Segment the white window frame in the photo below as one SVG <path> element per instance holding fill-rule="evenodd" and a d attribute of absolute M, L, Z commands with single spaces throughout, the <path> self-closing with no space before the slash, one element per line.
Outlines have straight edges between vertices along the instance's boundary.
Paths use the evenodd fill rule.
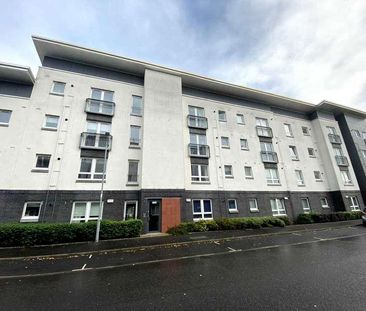
<path fill-rule="evenodd" d="M 135 206 L 135 214 L 133 219 L 137 219 L 138 211 L 138 201 L 136 200 L 128 200 L 130 201 L 125 201 L 124 204 L 124 209 L 123 218 L 124 222 L 126 220 L 126 216 L 127 206 L 129 204 L 133 204 L 134 202 Z"/>
<path fill-rule="evenodd" d="M 319 182 L 323 181 L 321 174 L 321 172 L 319 171 L 313 171 L 314 175 L 315 181 Z M 316 173 L 319 173 L 319 178 L 317 178 Z"/>
<path fill-rule="evenodd" d="M 12 115 L 12 110 L 6 109 L 0 109 L 0 114 L 1 112 L 8 113 L 9 113 L 9 118 L 8 122 L 0 122 L 0 126 L 9 126 L 11 117 Z"/>
<path fill-rule="evenodd" d="M 244 166 L 244 174 L 246 179 L 254 179 L 253 170 L 251 166 Z M 247 175 L 247 169 L 249 169 L 250 173 L 250 175 Z"/>
<path fill-rule="evenodd" d="M 139 167 L 140 163 L 139 163 L 140 161 L 139 160 L 129 159 L 128 161 L 127 184 L 130 185 L 137 185 L 139 181 L 139 169 L 140 169 Z M 129 178 L 130 175 L 135 176 L 131 174 L 130 173 L 130 163 L 137 163 L 137 168 L 136 181 L 130 181 Z"/>
<path fill-rule="evenodd" d="M 351 179 L 351 178 L 350 174 L 348 170 L 340 170 L 340 173 L 343 181 L 345 185 L 352 185 L 353 183 Z M 343 173 L 344 172 L 346 173 Z"/>
<path fill-rule="evenodd" d="M 302 210 L 303 208 L 303 213 L 305 214 L 309 214 L 311 211 L 310 203 L 309 198 L 305 197 L 307 198 L 300 198 L 301 204 Z M 305 202 L 306 200 L 306 204 L 307 206 L 308 207 L 304 208 L 303 202 Z"/>
<path fill-rule="evenodd" d="M 290 124 L 286 123 L 284 123 L 284 125 L 285 133 L 286 137 L 293 137 L 293 134 L 292 129 Z"/>
<path fill-rule="evenodd" d="M 193 106 L 189 105 L 188 108 L 189 115 L 200 117 L 205 117 L 205 112 L 204 108 L 196 106 Z"/>
<path fill-rule="evenodd" d="M 305 182 L 304 177 L 302 170 L 295 170 L 295 173 L 298 187 L 299 186 L 305 186 Z"/>
<path fill-rule="evenodd" d="M 110 90 L 100 89 L 95 87 L 91 87 L 91 91 L 90 96 L 91 99 L 105 101 L 110 102 L 114 102 L 114 100 L 115 92 Z M 101 96 L 100 100 L 99 98 L 94 98 L 92 97 L 93 91 L 94 90 L 101 91 Z M 107 92 L 110 93 L 112 93 L 112 100 L 107 100 L 105 99 L 105 95 Z"/>
<path fill-rule="evenodd" d="M 101 182 L 102 180 L 103 172 L 95 172 L 97 159 L 98 160 L 105 160 L 102 158 L 97 158 L 84 157 L 80 158 L 80 166 L 78 176 L 78 181 L 79 180 L 97 180 Z M 92 160 L 91 171 L 89 172 L 82 172 L 80 171 L 81 167 L 81 164 L 83 159 L 88 159 Z M 108 160 L 106 158 L 106 163 L 104 164 L 106 168 L 105 171 L 105 179 L 107 175 L 107 164 Z M 79 177 L 79 175 L 90 175 L 90 178 L 83 178 Z M 95 178 L 95 176 L 100 176 L 100 178 Z"/>
<path fill-rule="evenodd" d="M 231 165 L 224 165 L 224 174 L 225 178 L 231 178 L 235 177 L 233 175 L 233 166 Z M 226 174 L 226 168 L 230 168 L 231 172 L 231 174 Z"/>
<path fill-rule="evenodd" d="M 356 137 L 359 138 L 361 137 L 360 131 L 358 130 L 353 130 Z"/>
<path fill-rule="evenodd" d="M 309 127 L 305 126 L 302 126 L 302 132 L 304 136 L 310 136 L 310 132 Z"/>
<path fill-rule="evenodd" d="M 237 201 L 236 199 L 228 199 L 227 202 L 227 206 L 229 213 L 236 213 L 238 212 Z M 235 208 L 230 208 L 230 203 L 228 203 L 233 201 L 234 202 Z"/>
<path fill-rule="evenodd" d="M 132 96 L 131 113 L 129 113 L 133 116 L 141 117 L 143 114 L 143 101 L 142 96 L 136 95 L 132 95 Z M 135 107 L 134 109 L 135 98 L 139 98 L 137 99 L 141 100 L 141 108 L 140 108 Z M 140 112 L 136 111 L 133 110 L 136 109 L 140 109 Z"/>
<path fill-rule="evenodd" d="M 315 150 L 314 148 L 310 147 L 307 148 L 309 157 L 315 158 L 316 157 Z M 312 154 L 308 151 L 312 150 L 313 154 Z"/>
<path fill-rule="evenodd" d="M 207 220 L 211 220 L 213 219 L 213 215 L 212 200 L 210 199 L 192 199 L 192 207 L 193 221 Z M 204 209 L 204 201 L 209 201 L 211 210 L 210 212 L 205 212 Z M 194 209 L 194 203 L 195 201 L 199 201 L 200 203 L 200 212 L 195 212 Z M 195 215 L 202 216 L 199 218 L 194 218 Z M 210 214 L 211 216 L 211 217 L 209 216 Z M 209 217 L 206 217 L 207 216 Z"/>
<path fill-rule="evenodd" d="M 51 162 L 52 155 L 50 154 L 36 154 L 36 162 L 34 168 L 34 170 L 47 171 L 49 170 Z M 37 167 L 38 158 L 41 157 L 39 156 L 49 157 L 49 162 L 47 167 Z"/>
<path fill-rule="evenodd" d="M 366 139 L 366 132 L 362 132 L 362 138 L 365 139 Z"/>
<path fill-rule="evenodd" d="M 269 127 L 269 124 L 268 119 L 259 117 L 256 117 L 256 126 Z"/>
<path fill-rule="evenodd" d="M 58 127 L 59 127 L 59 123 L 60 117 L 56 115 L 54 115 L 46 114 L 45 116 L 44 123 L 42 129 L 53 130 L 53 131 L 57 131 Z M 53 118 L 57 118 L 57 123 L 56 127 L 47 126 L 47 121 L 49 117 Z"/>
<path fill-rule="evenodd" d="M 218 110 L 218 120 L 221 122 L 227 122 L 226 111 L 220 110 Z"/>
<path fill-rule="evenodd" d="M 53 81 L 51 90 L 50 94 L 58 95 L 63 96 L 64 96 L 66 85 L 66 83 L 65 82 L 57 81 Z M 58 84 L 62 84 L 63 86 L 63 92 L 59 92 L 55 91 L 55 85 Z"/>
<path fill-rule="evenodd" d="M 99 205 L 100 202 L 98 201 L 74 201 L 73 203 L 71 216 L 70 223 L 80 223 L 82 219 L 84 223 L 91 221 L 97 221 L 99 217 L 99 215 L 95 217 L 96 216 L 92 217 L 90 216 L 91 206 L 92 203 L 96 203 Z M 80 218 L 78 222 L 77 220 L 79 219 L 74 219 L 75 204 L 77 203 L 85 203 L 86 205 L 85 214 L 85 218 L 83 219 Z M 104 205 L 104 200 L 102 203 L 102 208 Z M 103 215 L 102 214 L 100 218 L 102 219 Z M 99 208 L 99 214 L 100 212 L 100 206 Z"/>
<path fill-rule="evenodd" d="M 225 149 L 230 149 L 230 141 L 229 137 L 225 136 L 221 136 L 221 147 Z M 228 142 L 226 143 L 228 144 L 224 144 L 224 141 Z"/>
<path fill-rule="evenodd" d="M 349 201 L 350 205 L 349 205 L 352 211 L 360 211 L 359 201 L 357 197 L 358 196 L 349 196 Z"/>
<path fill-rule="evenodd" d="M 245 123 L 245 121 L 244 114 L 238 113 L 237 115 L 236 113 L 237 120 L 237 124 L 244 125 Z"/>
<path fill-rule="evenodd" d="M 89 120 L 87 122 L 86 131 L 87 133 L 98 134 L 104 134 L 109 133 L 111 132 L 111 128 L 112 124 L 108 122 L 93 121 Z M 96 124 L 96 130 L 95 132 L 88 129 L 90 124 Z M 109 132 L 105 131 L 102 131 L 102 126 L 105 125 L 109 126 Z"/>
<path fill-rule="evenodd" d="M 248 203 L 250 212 L 259 212 L 257 199 L 255 198 L 250 198 L 249 200 L 248 198 Z M 250 202 L 252 202 L 250 201 L 254 202 L 255 208 L 251 208 Z"/>
<path fill-rule="evenodd" d="M 200 183 L 205 183 L 209 182 L 209 168 L 207 164 L 191 164 L 191 182 Z M 192 175 L 192 168 L 193 166 L 197 166 L 198 168 L 198 175 Z M 202 168 L 203 166 L 207 167 L 207 175 L 202 175 Z"/>
<path fill-rule="evenodd" d="M 141 126 L 134 125 L 130 125 L 130 147 L 134 147 L 137 148 L 141 146 L 140 144 L 141 142 Z M 138 138 L 137 140 L 132 137 L 132 130 L 133 128 L 137 128 L 138 130 Z"/>
<path fill-rule="evenodd" d="M 280 180 L 279 173 L 278 169 L 274 168 L 265 168 L 267 185 L 280 185 Z M 276 171 L 277 175 L 277 177 L 274 177 L 273 171 Z M 268 172 L 270 172 L 270 178 L 268 178 L 267 173 Z"/>
<path fill-rule="evenodd" d="M 362 149 L 361 152 L 364 159 L 366 159 L 366 150 Z"/>
<path fill-rule="evenodd" d="M 241 150 L 249 150 L 248 140 L 245 138 L 240 138 L 240 144 Z"/>
<path fill-rule="evenodd" d="M 44 201 L 27 201 L 29 202 L 25 202 L 24 205 L 22 215 L 20 221 L 21 222 L 37 222 L 39 221 L 39 217 L 41 213 L 43 202 Z M 28 204 L 39 204 L 39 209 L 38 216 L 25 216 L 26 210 Z"/>
<path fill-rule="evenodd" d="M 329 206 L 328 201 L 326 197 L 321 197 L 320 199 L 320 203 L 322 208 L 329 208 Z M 325 202 L 325 204 L 323 204 L 322 200 L 326 201 Z"/>
<path fill-rule="evenodd" d="M 300 160 L 299 159 L 299 158 L 296 146 L 292 145 L 290 145 L 289 148 L 289 152 L 291 160 L 296 161 Z"/>
<path fill-rule="evenodd" d="M 285 202 L 283 198 L 279 199 L 280 198 L 273 198 L 275 199 L 270 199 L 270 203 L 273 217 L 274 216 L 287 216 Z M 274 201 L 276 209 L 273 209 L 272 202 L 273 201 Z"/>

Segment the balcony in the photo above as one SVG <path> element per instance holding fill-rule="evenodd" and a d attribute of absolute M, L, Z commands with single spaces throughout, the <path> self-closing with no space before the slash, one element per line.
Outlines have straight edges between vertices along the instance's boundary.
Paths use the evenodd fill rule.
<path fill-rule="evenodd" d="M 107 147 L 107 150 L 111 150 L 112 140 L 112 136 L 103 134 L 102 134 L 83 132 L 81 135 L 80 144 L 80 148 L 83 149 L 88 149 L 105 150 Z"/>
<path fill-rule="evenodd" d="M 89 98 L 87 99 L 86 100 L 86 104 L 85 111 L 88 113 L 99 114 L 101 115 L 112 116 L 114 115 L 115 107 L 115 103 L 113 102 L 95 99 Z"/>
<path fill-rule="evenodd" d="M 272 138 L 273 136 L 272 129 L 270 127 L 260 126 L 256 126 L 257 134 L 259 137 L 263 137 Z"/>
<path fill-rule="evenodd" d="M 189 156 L 192 157 L 196 157 L 209 158 L 210 156 L 210 150 L 208 145 L 196 144 L 190 144 L 188 145 L 189 149 Z"/>
<path fill-rule="evenodd" d="M 336 157 L 335 155 L 336 161 L 338 166 L 349 166 L 349 165 L 347 157 L 343 156 L 336 155 Z"/>
<path fill-rule="evenodd" d="M 329 139 L 332 144 L 341 144 L 342 142 L 340 136 L 335 134 L 328 134 Z"/>
<path fill-rule="evenodd" d="M 197 116 L 193 115 L 188 115 L 187 119 L 188 121 L 188 127 L 195 128 L 206 129 L 208 128 L 208 124 L 207 119 L 206 117 Z"/>
<path fill-rule="evenodd" d="M 261 158 L 263 163 L 278 163 L 278 157 L 276 152 L 268 151 L 261 151 Z"/>

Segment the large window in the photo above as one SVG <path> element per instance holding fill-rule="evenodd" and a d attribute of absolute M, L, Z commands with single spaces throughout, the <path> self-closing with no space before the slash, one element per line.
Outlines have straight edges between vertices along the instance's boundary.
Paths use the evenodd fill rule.
<path fill-rule="evenodd" d="M 269 123 L 268 125 L 268 120 L 264 118 L 256 118 L 256 125 L 259 126 L 268 127 Z"/>
<path fill-rule="evenodd" d="M 78 178 L 81 179 L 99 180 L 103 178 L 104 163 L 104 159 L 102 158 L 81 158 L 80 173 L 79 171 Z"/>
<path fill-rule="evenodd" d="M 226 112 L 224 111 L 219 110 L 218 112 L 219 120 L 219 121 L 224 122 L 226 122 L 227 121 L 226 116 Z"/>
<path fill-rule="evenodd" d="M 99 215 L 100 211 L 100 206 L 99 202 L 74 202 L 73 204 L 73 208 L 71 218 L 71 223 L 78 223 L 83 222 L 94 221 L 98 220 Z"/>
<path fill-rule="evenodd" d="M 138 167 L 139 161 L 137 160 L 129 160 L 128 163 L 128 183 L 137 183 L 138 181 Z"/>
<path fill-rule="evenodd" d="M 142 98 L 143 97 L 134 95 L 132 97 L 132 105 L 131 114 L 137 116 L 142 116 L 143 109 L 143 105 Z"/>
<path fill-rule="evenodd" d="M 93 99 L 106 101 L 113 102 L 114 92 L 112 91 L 104 90 L 93 88 L 92 89 L 91 98 Z"/>
<path fill-rule="evenodd" d="M 204 109 L 204 108 L 193 106 L 188 106 L 189 114 L 190 115 L 194 116 L 203 117 L 205 116 Z"/>
<path fill-rule="evenodd" d="M 138 126 L 131 125 L 130 128 L 130 146 L 133 147 L 139 147 L 140 145 L 140 132 L 141 128 L 142 127 Z"/>
<path fill-rule="evenodd" d="M 26 202 L 24 205 L 22 216 L 20 221 L 23 222 L 38 222 L 42 205 L 42 202 Z"/>
<path fill-rule="evenodd" d="M 36 163 L 35 168 L 38 169 L 43 169 L 47 170 L 49 167 L 51 155 L 45 154 L 37 154 L 36 157 Z"/>
<path fill-rule="evenodd" d="M 304 178 L 303 174 L 301 170 L 295 170 L 295 174 L 297 179 L 297 185 L 299 186 L 303 186 L 305 185 Z"/>
<path fill-rule="evenodd" d="M 285 132 L 287 137 L 293 137 L 292 128 L 291 130 L 291 125 L 289 124 L 284 124 L 284 126 Z"/>
<path fill-rule="evenodd" d="M 124 205 L 124 209 L 123 220 L 135 219 L 137 218 L 138 208 L 138 201 L 126 201 Z"/>
<path fill-rule="evenodd" d="M 46 129 L 56 130 L 58 127 L 59 120 L 59 116 L 51 115 L 45 115 L 45 122 L 43 128 Z"/>
<path fill-rule="evenodd" d="M 88 121 L 87 124 L 87 133 L 91 133 L 85 135 L 83 144 L 87 147 L 104 148 L 109 147 L 110 149 L 110 146 L 108 146 L 109 141 L 109 137 L 105 135 L 111 132 L 111 123 L 100 122 L 92 121 Z"/>
<path fill-rule="evenodd" d="M 194 199 L 193 201 L 192 199 L 193 217 L 194 220 L 211 219 L 213 218 L 212 207 L 211 200 L 207 199 L 202 199 L 198 200 Z"/>
<path fill-rule="evenodd" d="M 0 110 L 0 125 L 6 126 L 10 124 L 9 123 L 12 111 L 8 110 Z"/>
<path fill-rule="evenodd" d="M 342 170 L 340 171 L 342 179 L 345 185 L 346 184 L 352 184 L 352 182 L 349 171 L 347 170 Z"/>
<path fill-rule="evenodd" d="M 208 182 L 209 180 L 208 169 L 208 165 L 198 164 L 192 164 L 191 167 L 191 180 L 195 182 Z"/>
<path fill-rule="evenodd" d="M 360 209 L 358 200 L 356 196 L 349 196 L 349 205 L 352 211 L 359 211 Z"/>
<path fill-rule="evenodd" d="M 285 206 L 284 199 L 271 199 L 270 202 L 273 216 L 287 216 Z"/>
<path fill-rule="evenodd" d="M 52 87 L 51 93 L 54 94 L 60 95 L 64 95 L 64 91 L 65 89 L 66 83 L 55 81 L 54 80 Z"/>
<path fill-rule="evenodd" d="M 266 175 L 267 184 L 280 184 L 280 178 L 279 180 L 278 170 L 275 168 L 267 168 L 265 169 Z"/>
<path fill-rule="evenodd" d="M 309 200 L 308 198 L 301 198 L 301 205 L 304 213 L 307 214 L 311 212 Z"/>

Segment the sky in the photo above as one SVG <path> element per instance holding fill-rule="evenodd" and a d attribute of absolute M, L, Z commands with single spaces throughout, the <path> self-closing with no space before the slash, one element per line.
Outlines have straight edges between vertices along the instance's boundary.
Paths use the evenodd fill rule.
<path fill-rule="evenodd" d="M 0 0 L 0 61 L 30 66 L 35 74 L 40 63 L 30 36 L 37 35 L 104 51 L 189 72 L 232 83 L 298 99 L 316 104 L 325 99 L 333 102 L 366 110 L 366 0 L 147 0 L 65 0 L 61 1 L 11 0 Z"/>

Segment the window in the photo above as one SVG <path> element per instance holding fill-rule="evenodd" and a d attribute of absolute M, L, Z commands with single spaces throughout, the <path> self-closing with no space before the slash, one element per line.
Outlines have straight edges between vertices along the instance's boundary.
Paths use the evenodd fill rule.
<path fill-rule="evenodd" d="M 244 115 L 242 114 L 238 114 L 236 115 L 237 117 L 237 123 L 240 124 L 245 124 Z"/>
<path fill-rule="evenodd" d="M 224 165 L 224 170 L 226 179 L 227 178 L 233 178 L 233 172 L 232 165 Z"/>
<path fill-rule="evenodd" d="M 236 199 L 229 199 L 228 202 L 228 208 L 229 212 L 238 212 Z"/>
<path fill-rule="evenodd" d="M 301 170 L 295 170 L 295 172 L 297 180 L 297 185 L 301 186 L 305 185 L 303 174 Z"/>
<path fill-rule="evenodd" d="M 348 170 L 341 170 L 340 173 L 341 171 L 341 176 L 344 183 L 345 184 L 352 184 L 352 181 Z"/>
<path fill-rule="evenodd" d="M 98 122 L 94 121 L 87 121 L 87 131 L 88 133 L 103 134 L 110 133 L 111 131 L 111 123 Z"/>
<path fill-rule="evenodd" d="M 260 142 L 260 145 L 261 151 L 266 152 L 272 152 L 274 151 L 273 147 L 273 144 L 270 142 Z"/>
<path fill-rule="evenodd" d="M 82 145 L 86 147 L 102 148 L 111 147 L 107 145 L 110 143 L 110 138 L 112 137 L 107 136 L 111 131 L 111 123 L 98 122 L 94 121 L 88 121 L 87 124 L 87 134 L 83 135 L 83 139 L 81 143 Z"/>
<path fill-rule="evenodd" d="M 333 147 L 334 152 L 336 156 L 342 157 L 343 156 L 343 152 L 341 148 L 339 147 Z"/>
<path fill-rule="evenodd" d="M 137 160 L 129 160 L 128 163 L 128 183 L 132 183 L 136 184 L 138 181 L 138 167 L 139 161 Z"/>
<path fill-rule="evenodd" d="M 124 209 L 123 220 L 135 219 L 137 218 L 138 206 L 138 201 L 126 201 L 124 205 Z"/>
<path fill-rule="evenodd" d="M 46 129 L 54 129 L 56 130 L 58 128 L 59 116 L 50 115 L 46 115 L 45 118 L 45 122 L 43 128 Z"/>
<path fill-rule="evenodd" d="M 219 120 L 219 121 L 224 122 L 226 122 L 226 112 L 224 111 L 219 110 L 218 112 Z"/>
<path fill-rule="evenodd" d="M 250 212 L 259 212 L 257 201 L 257 199 L 249 199 L 249 208 Z"/>
<path fill-rule="evenodd" d="M 204 109 L 204 108 L 192 106 L 188 106 L 189 114 L 189 115 L 203 117 L 205 116 Z"/>
<path fill-rule="evenodd" d="M 311 212 L 310 205 L 308 198 L 301 198 L 301 204 L 303 211 L 305 214 L 309 214 Z"/>
<path fill-rule="evenodd" d="M 34 166 L 38 169 L 43 169 L 47 170 L 49 167 L 51 155 L 43 154 L 37 154 L 36 157 L 36 166 Z"/>
<path fill-rule="evenodd" d="M 366 158 L 366 150 L 361 150 L 362 155 L 365 160 Z"/>
<path fill-rule="evenodd" d="M 103 178 L 103 174 L 105 163 L 103 158 L 81 158 L 80 173 L 79 171 L 78 177 L 79 179 L 100 180 Z"/>
<path fill-rule="evenodd" d="M 259 126 L 268 127 L 268 120 L 264 118 L 256 118 L 256 125 Z"/>
<path fill-rule="evenodd" d="M 314 176 L 316 181 L 322 181 L 321 172 L 319 171 L 314 171 Z"/>
<path fill-rule="evenodd" d="M 105 101 L 113 102 L 114 92 L 112 91 L 103 90 L 94 88 L 92 88 L 91 98 L 93 99 Z"/>
<path fill-rule="evenodd" d="M 354 134 L 357 138 L 360 138 L 361 136 L 359 130 L 353 130 Z"/>
<path fill-rule="evenodd" d="M 321 198 L 320 201 L 321 203 L 321 207 L 324 208 L 329 208 L 328 202 L 326 198 Z"/>
<path fill-rule="evenodd" d="M 287 137 L 293 137 L 292 128 L 291 130 L 291 125 L 289 124 L 284 124 L 284 126 L 285 132 Z"/>
<path fill-rule="evenodd" d="M 337 135 L 336 129 L 334 127 L 328 126 L 327 127 L 328 133 L 333 135 Z"/>
<path fill-rule="evenodd" d="M 285 206 L 284 199 L 271 199 L 270 202 L 271 207 L 273 216 L 287 216 Z"/>
<path fill-rule="evenodd" d="M 143 103 L 142 102 L 142 97 L 140 96 L 133 95 L 132 98 L 132 105 L 131 114 L 137 116 L 142 116 Z"/>
<path fill-rule="evenodd" d="M 98 202 L 74 202 L 73 204 L 73 208 L 71 218 L 71 223 L 82 223 L 90 221 L 97 221 L 99 217 L 100 211 L 100 203 Z"/>
<path fill-rule="evenodd" d="M 250 178 L 248 179 L 253 178 L 253 174 L 252 167 L 246 166 L 244 167 L 245 173 L 245 178 Z"/>
<path fill-rule="evenodd" d="M 248 143 L 247 139 L 240 139 L 240 142 L 241 150 L 249 150 Z"/>
<path fill-rule="evenodd" d="M 363 139 L 366 139 L 366 132 L 362 132 L 362 135 Z"/>
<path fill-rule="evenodd" d="M 289 146 L 290 159 L 291 158 L 293 160 L 298 160 L 298 155 L 297 151 L 296 146 Z"/>
<path fill-rule="evenodd" d="M 274 168 L 267 168 L 265 169 L 266 175 L 267 184 L 280 184 L 280 180 L 278 174 L 278 170 Z"/>
<path fill-rule="evenodd" d="M 140 131 L 141 127 L 139 126 L 135 126 L 131 125 L 130 128 L 130 146 L 136 147 L 140 146 Z"/>
<path fill-rule="evenodd" d="M 309 128 L 305 126 L 302 126 L 302 130 L 303 134 L 309 136 L 310 135 Z"/>
<path fill-rule="evenodd" d="M 190 142 L 191 144 L 202 145 L 207 145 L 207 139 L 205 134 L 198 134 L 190 133 Z"/>
<path fill-rule="evenodd" d="M 64 91 L 65 89 L 66 83 L 54 81 L 53 84 L 51 93 L 60 95 L 64 95 Z"/>
<path fill-rule="evenodd" d="M 208 182 L 209 180 L 208 169 L 208 165 L 196 164 L 192 164 L 191 167 L 191 180 L 195 182 Z"/>
<path fill-rule="evenodd" d="M 0 110 L 0 125 L 8 126 L 9 124 L 10 119 L 12 111 L 8 110 Z"/>
<path fill-rule="evenodd" d="M 205 199 L 198 200 L 194 199 L 193 201 L 192 199 L 193 219 L 193 220 L 212 219 L 213 217 L 211 200 Z"/>
<path fill-rule="evenodd" d="M 308 155 L 311 157 L 315 157 L 315 152 L 314 148 L 309 148 L 307 149 L 308 151 Z"/>
<path fill-rule="evenodd" d="M 20 222 L 37 222 L 39 219 L 39 217 L 42 205 L 43 202 L 26 202 L 24 205 L 24 206 Z"/>
<path fill-rule="evenodd" d="M 349 196 L 349 204 L 352 211 L 359 211 L 360 209 L 357 197 L 355 196 Z"/>
<path fill-rule="evenodd" d="M 222 148 L 230 148 L 229 138 L 227 137 L 225 137 L 221 136 L 221 144 Z"/>

